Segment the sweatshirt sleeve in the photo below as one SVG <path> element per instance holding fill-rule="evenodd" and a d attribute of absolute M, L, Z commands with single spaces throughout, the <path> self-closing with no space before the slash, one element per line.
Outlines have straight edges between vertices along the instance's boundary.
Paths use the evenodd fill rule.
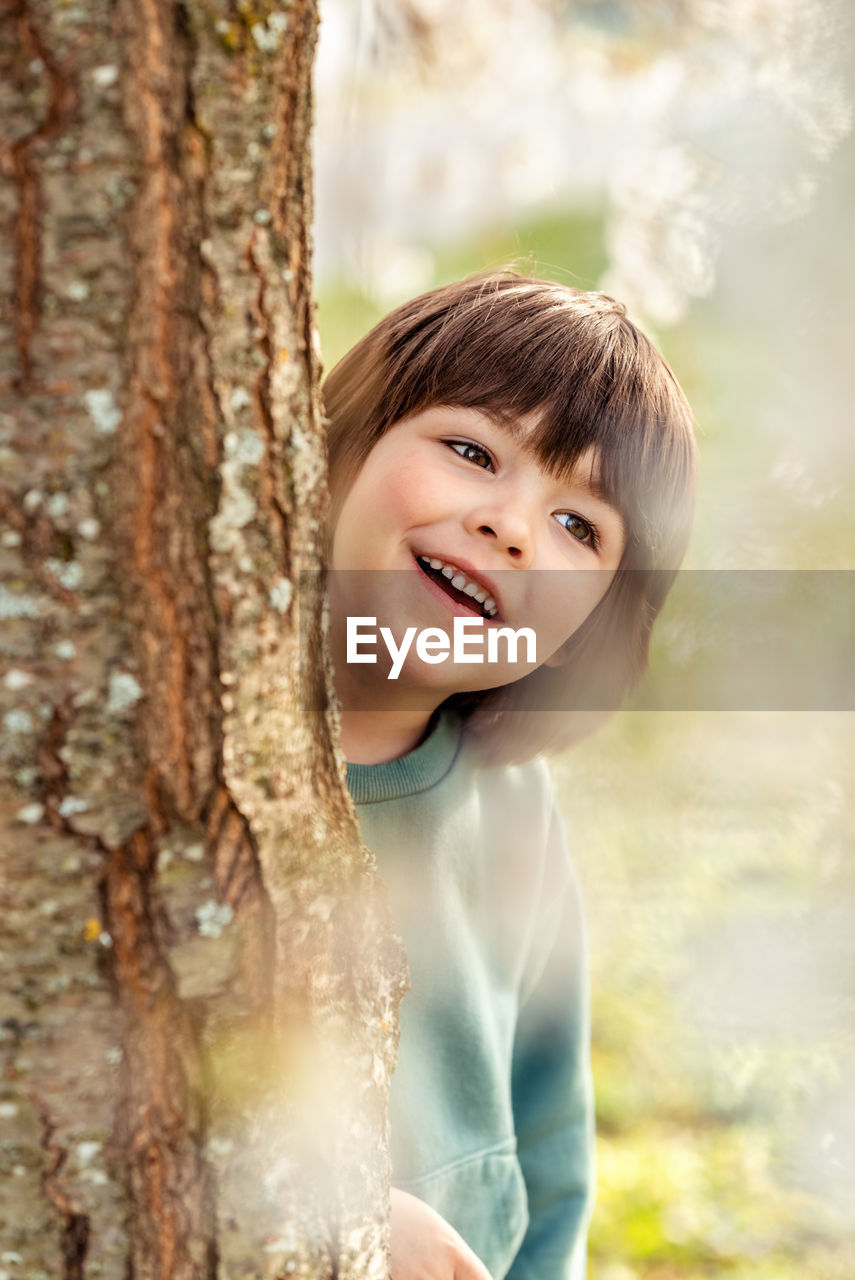
<path fill-rule="evenodd" d="M 534 938 L 534 952 L 521 997 L 522 1005 L 516 1030 L 512 1068 L 512 1097 L 519 1158 L 528 1197 L 529 1226 L 506 1280 L 584 1280 L 586 1273 L 586 1237 L 594 1186 L 594 1113 L 591 1075 L 587 946 L 578 888 L 567 854 L 561 821 L 553 803 L 538 930 Z"/>

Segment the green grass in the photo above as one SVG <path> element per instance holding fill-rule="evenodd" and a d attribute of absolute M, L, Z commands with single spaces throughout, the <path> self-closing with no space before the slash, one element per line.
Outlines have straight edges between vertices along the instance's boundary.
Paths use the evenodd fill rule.
<path fill-rule="evenodd" d="M 844 715 L 623 713 L 591 741 L 556 763 L 555 773 L 590 921 L 594 1023 L 593 1061 L 598 1101 L 599 1195 L 591 1236 L 591 1280 L 689 1280 L 717 1276 L 775 1280 L 831 1278 L 848 1236 L 855 1204 L 846 1167 L 837 1171 L 827 1145 L 828 1109 L 853 1077 L 852 1028 L 836 1015 L 850 1008 L 855 976 L 855 943 L 849 948 L 849 970 L 822 964 L 829 920 L 838 904 L 855 901 L 852 869 L 840 851 L 851 847 L 851 818 L 845 791 L 855 740 L 855 717 Z M 753 964 L 732 969 L 727 958 L 759 924 L 766 939 L 769 920 L 786 976 L 765 973 L 762 951 Z M 806 992 L 789 992 L 789 957 L 814 976 Z"/>

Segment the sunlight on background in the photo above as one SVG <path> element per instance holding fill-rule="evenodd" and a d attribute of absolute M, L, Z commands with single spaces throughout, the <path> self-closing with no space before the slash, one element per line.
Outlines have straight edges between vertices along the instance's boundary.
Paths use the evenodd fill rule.
<path fill-rule="evenodd" d="M 852 336 L 855 332 L 855 261 L 851 249 L 855 154 L 851 132 L 853 30 L 843 8 L 827 0 L 656 0 L 560 3 L 556 0 L 326 0 L 318 71 L 317 242 L 321 333 L 328 366 L 389 307 L 434 283 L 510 261 L 554 279 L 615 292 L 663 346 L 695 408 L 702 459 L 698 514 L 687 565 L 693 570 L 852 570 L 855 556 Z M 555 765 L 556 776 L 588 908 L 594 978 L 594 1056 L 599 1108 L 599 1197 L 592 1238 L 593 1280 L 833 1279 L 855 1275 L 855 928 L 852 787 L 855 722 L 831 703 L 814 710 L 627 712 Z M 657 651 L 691 669 L 693 646 L 666 615 Z M 855 614 L 850 572 L 826 580 L 840 617 Z"/>

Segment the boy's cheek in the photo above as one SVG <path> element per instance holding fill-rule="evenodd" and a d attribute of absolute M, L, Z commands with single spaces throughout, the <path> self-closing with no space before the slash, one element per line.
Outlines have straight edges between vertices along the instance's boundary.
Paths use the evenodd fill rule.
<path fill-rule="evenodd" d="M 555 585 L 561 587 L 561 597 L 568 602 L 561 623 L 556 626 L 557 614 L 553 601 L 553 623 L 549 640 L 554 648 L 559 648 L 581 627 L 605 597 L 615 577 L 615 571 L 595 570 L 574 572 Z M 544 641 L 548 637 L 544 628 Z"/>

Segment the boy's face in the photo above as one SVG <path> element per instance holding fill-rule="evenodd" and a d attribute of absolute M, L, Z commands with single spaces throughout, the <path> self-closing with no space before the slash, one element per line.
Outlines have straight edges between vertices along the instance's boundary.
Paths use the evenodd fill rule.
<path fill-rule="evenodd" d="M 596 493 L 596 456 L 584 454 L 569 481 L 551 477 L 520 439 L 476 409 L 434 407 L 395 424 L 374 446 L 344 499 L 334 531 L 330 567 L 334 652 L 339 665 L 345 616 L 373 616 L 400 641 L 407 628 L 440 628 L 451 634 L 454 618 L 485 618 L 484 628 L 530 628 L 537 634 L 536 660 L 469 665 L 447 661 L 433 665 L 420 661 L 413 646 L 400 674 L 397 688 L 410 684 L 434 689 L 441 700 L 455 692 L 498 687 L 520 678 L 553 656 L 604 597 L 624 552 L 626 535 L 621 514 Z M 359 667 L 359 676 L 384 675 L 382 645 L 377 648 L 380 667 Z"/>

